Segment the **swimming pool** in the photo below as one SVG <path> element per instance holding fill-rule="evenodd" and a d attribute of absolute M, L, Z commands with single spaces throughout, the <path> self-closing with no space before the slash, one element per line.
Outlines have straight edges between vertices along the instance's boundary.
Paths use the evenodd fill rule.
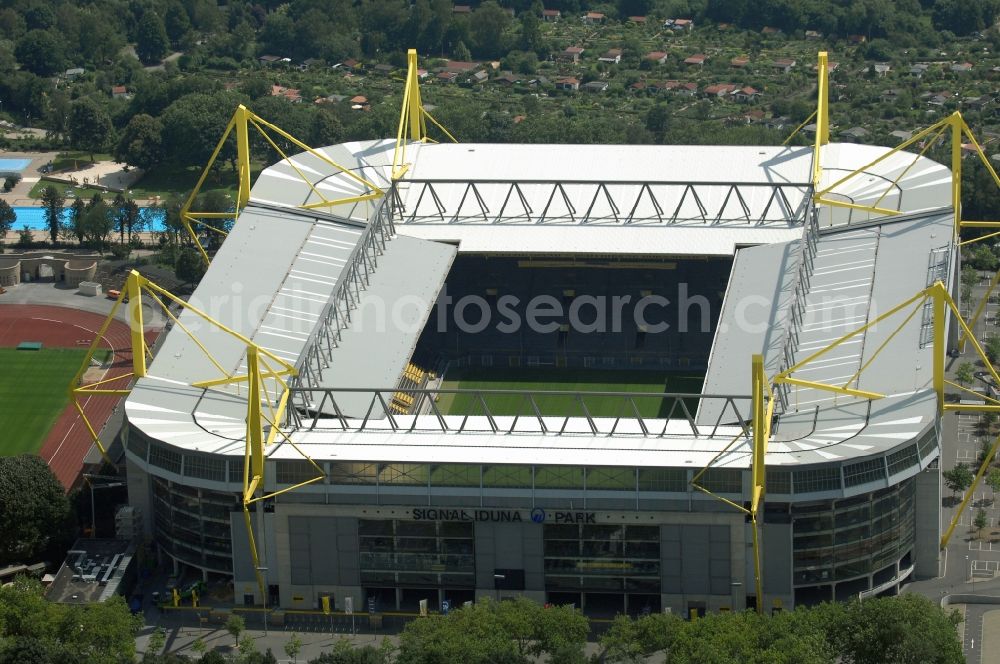
<path fill-rule="evenodd" d="M 14 231 L 21 230 L 26 224 L 30 230 L 47 230 L 43 207 L 14 207 L 13 209 L 16 215 L 16 219 L 12 227 Z M 139 210 L 147 219 L 152 219 L 151 227 L 143 229 L 160 232 L 164 230 L 163 211 L 152 208 L 144 207 Z M 69 207 L 63 209 L 62 222 L 69 223 Z"/>
<path fill-rule="evenodd" d="M 31 159 L 11 158 L 0 158 L 0 173 L 19 173 L 28 167 L 32 161 Z"/>

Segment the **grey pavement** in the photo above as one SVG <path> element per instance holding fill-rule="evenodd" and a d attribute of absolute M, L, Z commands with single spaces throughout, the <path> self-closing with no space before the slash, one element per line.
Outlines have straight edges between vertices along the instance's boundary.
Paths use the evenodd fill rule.
<path fill-rule="evenodd" d="M 983 622 L 984 614 L 995 607 L 988 605 L 967 605 L 965 617 L 965 631 L 963 645 L 967 664 L 981 664 L 982 660 L 983 632 Z"/>
<path fill-rule="evenodd" d="M 77 290 L 52 283 L 36 283 L 22 283 L 6 289 L 6 293 L 0 296 L 0 304 L 28 304 L 60 306 L 108 316 L 115 302 L 104 296 L 97 297 L 84 295 Z M 144 302 L 143 314 L 147 324 L 161 325 L 167 320 L 157 309 Z M 121 306 L 116 314 L 117 319 L 127 322 L 127 309 Z"/>

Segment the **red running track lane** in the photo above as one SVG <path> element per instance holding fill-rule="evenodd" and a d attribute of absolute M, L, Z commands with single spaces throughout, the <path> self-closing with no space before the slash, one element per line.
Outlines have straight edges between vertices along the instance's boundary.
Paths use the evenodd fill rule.
<path fill-rule="evenodd" d="M 0 347 L 12 347 L 23 341 L 41 341 L 45 346 L 87 349 L 105 320 L 103 315 L 58 306 L 3 304 L 0 308 Z M 67 491 L 79 481 L 84 459 L 93 443 L 85 424 L 71 402 L 50 429 L 40 453 Z M 120 377 L 132 371 L 131 342 L 128 325 L 115 319 L 109 327 L 100 346 L 114 350 L 114 359 L 104 379 Z M 99 433 L 121 401 L 120 397 L 90 395 L 83 400 L 82 406 L 95 430 Z M 107 389 L 123 389 L 128 387 L 127 378 L 100 387 Z M 158 329 L 147 329 L 145 334 L 148 345 L 152 345 L 159 333 Z"/>

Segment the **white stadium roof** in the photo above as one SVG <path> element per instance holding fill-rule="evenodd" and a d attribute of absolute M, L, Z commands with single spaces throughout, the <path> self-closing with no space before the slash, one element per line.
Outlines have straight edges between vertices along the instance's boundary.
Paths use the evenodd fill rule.
<path fill-rule="evenodd" d="M 763 294 L 771 304 L 771 329 L 780 326 L 810 200 L 811 148 L 700 146 L 412 145 L 407 148 L 409 167 L 390 199 L 396 236 L 378 260 L 374 275 L 387 275 L 359 297 L 424 297 L 430 303 L 446 276 L 455 252 L 738 256 L 719 327 L 726 324 L 738 293 Z M 216 319 L 293 364 L 303 365 L 357 254 L 355 243 L 377 220 L 381 199 L 308 212 L 293 208 L 319 200 L 312 187 L 330 198 L 367 194 L 366 187 L 307 153 L 265 169 L 252 189 L 250 201 L 192 298 Z M 344 419 L 312 431 L 292 429 L 290 437 L 315 459 L 427 462 L 678 466 L 703 464 L 743 430 L 738 426 L 720 426 L 714 437 L 692 431 L 688 421 L 646 420 L 659 435 L 645 435 L 635 421 L 596 420 L 597 436 L 584 419 L 555 418 L 544 431 L 535 420 L 484 422 L 471 417 L 464 433 L 455 433 L 457 418 L 447 418 L 448 434 L 435 415 L 364 419 L 359 400 Z M 820 246 L 814 282 L 837 291 L 842 269 L 871 277 L 850 296 L 885 309 L 926 286 L 928 254 L 943 245 L 950 251 L 950 170 L 928 159 L 899 153 L 837 187 L 828 198 L 898 210 L 904 216 L 873 219 L 869 213 L 829 207 L 819 210 Z M 777 465 L 814 464 L 887 452 L 932 426 L 937 411 L 928 388 L 930 349 L 920 344 L 919 320 L 897 365 L 880 367 L 877 389 L 893 396 L 876 402 L 817 401 L 797 414 L 784 415 L 766 462 Z M 242 456 L 246 405 L 236 390 L 202 390 L 186 384 L 215 377 L 194 343 L 175 326 L 125 403 L 128 421 L 150 437 L 185 450 Z M 410 318 L 414 333 L 349 335 L 327 362 L 330 372 L 317 384 L 342 388 L 392 388 L 410 356 L 431 304 Z M 704 392 L 749 394 L 749 353 L 764 351 L 772 365 L 783 339 L 731 331 L 716 336 Z M 371 141 L 322 148 L 322 153 L 389 192 L 395 141 Z M 837 143 L 824 147 L 821 189 L 885 153 L 885 148 Z M 233 338 L 198 323 L 191 313 L 179 317 L 229 370 L 242 370 L 246 350 Z M 746 445 L 721 460 L 723 466 L 750 467 Z M 272 458 L 300 458 L 290 446 L 277 444 L 268 451 Z M 838 251 L 857 251 L 862 262 L 840 261 Z M 828 336 L 844 334 L 852 323 L 845 319 Z M 698 424 L 713 418 L 704 399 Z M 514 430 L 506 436 L 493 433 L 493 425 Z M 867 355 L 858 353 L 842 361 L 860 363 Z M 306 174 L 313 187 L 299 180 L 296 169 Z"/>

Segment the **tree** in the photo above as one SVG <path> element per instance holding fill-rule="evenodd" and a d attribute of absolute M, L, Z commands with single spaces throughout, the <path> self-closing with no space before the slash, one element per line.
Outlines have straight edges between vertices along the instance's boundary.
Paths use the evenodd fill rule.
<path fill-rule="evenodd" d="M 624 615 L 617 616 L 609 630 L 602 635 L 600 641 L 605 661 L 614 663 L 643 664 L 658 653 L 665 653 L 675 633 L 684 627 L 682 619 L 674 614 L 664 614 L 656 613 L 634 619 Z"/>
<path fill-rule="evenodd" d="M 974 379 L 974 365 L 969 362 L 964 362 L 957 367 L 955 376 L 958 383 L 962 385 L 969 385 Z"/>
<path fill-rule="evenodd" d="M 240 96 L 224 93 L 192 93 L 181 97 L 169 105 L 161 116 L 163 126 L 162 141 L 164 148 L 164 159 L 183 166 L 204 166 L 224 132 L 236 106 L 246 100 Z M 234 141 L 229 141 L 220 154 L 220 158 L 232 161 L 235 157 Z"/>
<path fill-rule="evenodd" d="M 400 639 L 398 660 L 413 664 L 430 664 L 438 662 L 459 661 L 469 664 L 523 664 L 544 659 L 569 663 L 584 662 L 583 649 L 589 627 L 587 618 L 570 606 L 545 608 L 525 597 L 499 603 L 487 600 L 453 611 L 446 616 L 433 616 L 408 623 Z"/>
<path fill-rule="evenodd" d="M 89 98 L 85 97 L 78 100 L 72 105 L 68 122 L 69 141 L 74 148 L 88 152 L 93 163 L 94 153 L 105 149 L 109 144 L 114 134 L 114 130 L 110 117 L 105 109 Z"/>
<path fill-rule="evenodd" d="M 111 211 L 114 221 L 114 229 L 119 232 L 120 244 L 124 245 L 127 236 L 129 244 L 132 244 L 133 233 L 140 230 L 145 222 L 144 217 L 141 213 L 137 203 L 132 198 L 126 198 L 120 191 L 115 197 L 111 205 Z"/>
<path fill-rule="evenodd" d="M 986 483 L 991 489 L 993 493 L 993 500 L 996 501 L 996 493 L 1000 488 L 1000 468 L 991 468 L 985 478 Z"/>
<path fill-rule="evenodd" d="M 146 65 L 158 64 L 168 53 L 170 44 L 163 21 L 155 11 L 150 9 L 145 11 L 138 24 L 136 36 L 136 53 L 142 63 Z"/>
<path fill-rule="evenodd" d="M 17 246 L 27 248 L 33 244 L 33 234 L 30 228 L 25 224 L 18 232 L 18 236 Z"/>
<path fill-rule="evenodd" d="M 801 611 L 800 619 L 822 632 L 828 643 L 832 644 L 840 662 L 855 664 L 907 664 L 917 662 L 932 664 L 961 664 L 965 660 L 954 628 L 962 618 L 954 611 L 946 612 L 933 602 L 921 596 L 909 593 L 896 597 L 874 598 L 846 603 L 827 603 L 811 609 Z M 800 614 L 798 609 L 788 615 Z"/>
<path fill-rule="evenodd" d="M 966 266 L 961 269 L 960 281 L 963 286 L 974 287 L 979 283 L 979 278 L 976 269 L 970 266 Z"/>
<path fill-rule="evenodd" d="M 192 644 L 192 650 L 198 654 L 200 659 L 203 659 L 203 657 L 207 651 L 208 647 L 202 637 L 198 637 Z"/>
<path fill-rule="evenodd" d="M 114 219 L 114 228 L 119 234 L 119 238 L 120 244 L 124 244 L 124 240 L 126 228 L 126 199 L 123 193 L 118 192 L 115 196 L 110 206 L 110 209 Z"/>
<path fill-rule="evenodd" d="M 225 624 L 226 631 L 233 637 L 237 647 L 240 647 L 240 636 L 245 629 L 245 621 L 242 616 L 234 613 L 230 615 Z"/>
<path fill-rule="evenodd" d="M 12 229 L 14 224 L 16 221 L 16 214 L 12 207 L 4 200 L 0 200 L 0 241 L 1 243 L 5 235 Z"/>
<path fill-rule="evenodd" d="M 45 589 L 38 581 L 20 576 L 11 584 L 0 588 L 0 633 L 4 638 L 0 640 L 0 662 L 15 664 L 62 662 L 72 662 L 80 664 L 107 664 L 132 661 L 135 654 L 135 637 L 144 622 L 142 618 L 131 614 L 125 601 L 121 596 L 115 596 L 106 601 L 77 605 L 68 605 L 47 602 L 44 597 Z"/>
<path fill-rule="evenodd" d="M 493 0 L 485 0 L 471 16 L 470 21 L 470 29 L 477 54 L 483 57 L 500 57 L 503 53 L 504 32 L 509 21 L 509 15 Z"/>
<path fill-rule="evenodd" d="M 167 8 L 164 17 L 164 23 L 165 31 L 171 42 L 174 46 L 178 46 L 183 39 L 191 29 L 191 25 L 187 12 L 180 2 L 174 1 Z"/>
<path fill-rule="evenodd" d="M 98 199 L 93 205 L 89 205 L 84 218 L 84 236 L 86 240 L 102 251 L 107 245 L 114 229 L 114 217 L 111 211 L 103 200 Z"/>
<path fill-rule="evenodd" d="M 87 236 L 85 224 L 85 219 L 87 211 L 87 206 L 85 202 L 82 198 L 76 198 L 70 208 L 68 226 L 68 230 L 71 236 L 76 238 L 79 243 L 82 245 Z"/>
<path fill-rule="evenodd" d="M 535 12 L 530 10 L 523 13 L 521 17 L 521 32 L 519 45 L 521 50 L 533 52 L 537 54 L 542 53 L 544 49 L 544 43 L 540 29 L 540 22 L 538 17 Z"/>
<path fill-rule="evenodd" d="M 309 664 L 389 664 L 394 661 L 393 654 L 395 650 L 390 641 L 384 638 L 377 648 L 369 643 L 357 648 L 345 638 L 341 637 L 333 646 L 332 650 L 324 652 L 314 659 L 309 660 Z"/>
<path fill-rule="evenodd" d="M 53 554 L 52 560 L 61 557 L 61 552 L 56 551 L 68 534 L 72 531 L 70 506 L 63 487 L 45 462 L 36 455 L 0 456 L 0 530 L 4 535 L 0 540 L 0 565 L 39 560 L 47 554 Z"/>
<path fill-rule="evenodd" d="M 987 515 L 984 509 L 980 508 L 977 511 L 973 521 L 973 525 L 977 531 L 977 537 L 982 538 L 982 531 L 988 524 L 988 520 Z"/>
<path fill-rule="evenodd" d="M 114 155 L 116 161 L 129 164 L 140 168 L 147 169 L 159 163 L 163 157 L 163 146 L 162 142 L 163 126 L 160 120 L 147 114 L 137 114 L 131 118 L 115 148 Z"/>
<path fill-rule="evenodd" d="M 50 185 L 44 189 L 41 199 L 43 204 L 45 221 L 50 237 L 52 244 L 56 243 L 60 232 L 65 199 L 61 191 L 55 187 Z"/>
<path fill-rule="evenodd" d="M 284 651 L 287 656 L 291 658 L 293 662 L 297 662 L 297 656 L 301 650 L 302 646 L 302 640 L 294 633 L 286 642 L 284 645 Z"/>
<path fill-rule="evenodd" d="M 985 342 L 984 351 L 988 359 L 992 364 L 996 364 L 998 359 L 1000 356 L 1000 336 L 994 335 L 989 335 Z"/>
<path fill-rule="evenodd" d="M 18 41 L 15 50 L 15 56 L 23 69 L 42 77 L 51 76 L 64 70 L 65 66 L 65 61 L 63 53 L 63 42 L 52 31 L 36 29 L 28 32 Z"/>
<path fill-rule="evenodd" d="M 166 634 L 162 627 L 157 627 L 151 634 L 148 640 L 146 654 L 159 655 L 166 643 Z"/>
<path fill-rule="evenodd" d="M 974 476 L 970 469 L 963 463 L 959 463 L 953 469 L 942 472 L 942 476 L 948 489 L 952 491 L 954 499 L 956 493 L 963 492 L 970 487 L 974 479 Z"/>
<path fill-rule="evenodd" d="M 805 618 L 806 614 L 798 612 L 780 613 L 772 617 L 748 611 L 731 614 L 710 614 L 695 621 L 683 622 L 669 638 L 666 660 L 667 664 L 694 662 L 766 662 L 770 664 L 832 664 L 836 661 L 834 647 L 820 631 Z"/>

